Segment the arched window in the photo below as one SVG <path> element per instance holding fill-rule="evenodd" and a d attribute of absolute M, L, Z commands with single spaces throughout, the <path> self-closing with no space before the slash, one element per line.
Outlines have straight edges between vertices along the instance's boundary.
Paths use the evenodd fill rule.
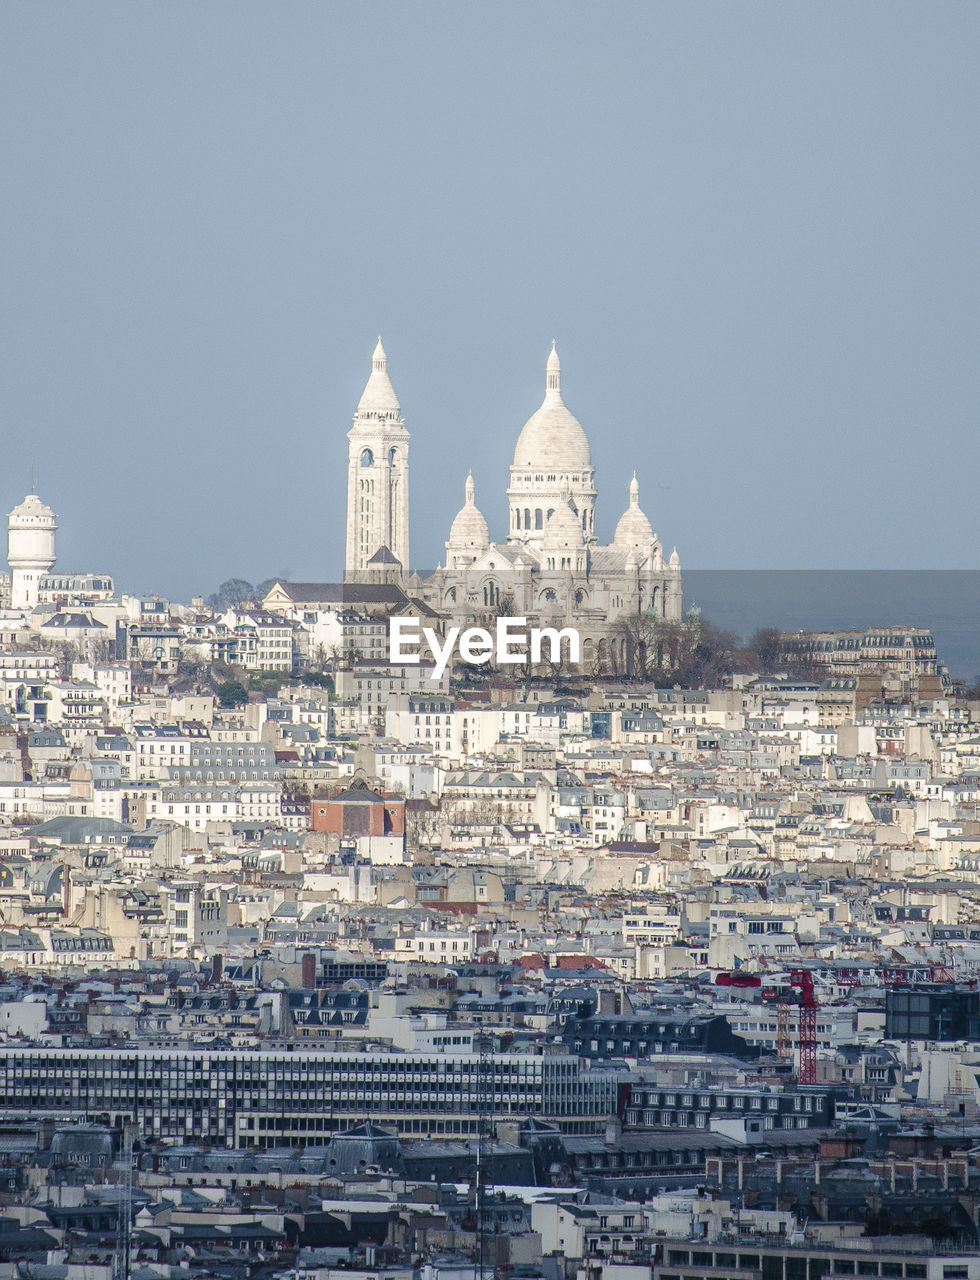
<path fill-rule="evenodd" d="M 543 527 L 543 513 L 541 509 L 535 509 L 534 516 L 535 522 L 534 526 L 536 530 L 541 530 Z"/>
<path fill-rule="evenodd" d="M 374 461 L 373 453 L 369 448 L 365 448 L 361 453 L 360 464 L 363 467 L 370 467 Z"/>
<path fill-rule="evenodd" d="M 389 448 L 388 457 L 388 466 L 395 466 L 396 456 L 396 447 Z"/>
<path fill-rule="evenodd" d="M 587 509 L 583 508 L 582 515 L 582 526 L 583 530 L 587 529 L 587 525 L 588 513 Z"/>
<path fill-rule="evenodd" d="M 521 514 L 520 509 L 515 509 L 514 514 L 515 528 L 520 530 L 521 526 Z"/>
<path fill-rule="evenodd" d="M 582 605 L 585 600 L 585 593 L 580 589 L 575 591 L 575 603 L 578 605 Z"/>
<path fill-rule="evenodd" d="M 526 508 L 524 510 L 524 528 L 528 531 L 531 527 L 531 514 L 530 509 Z"/>
<path fill-rule="evenodd" d="M 554 514 L 554 509 L 549 509 L 547 512 L 547 519 L 550 521 Z"/>

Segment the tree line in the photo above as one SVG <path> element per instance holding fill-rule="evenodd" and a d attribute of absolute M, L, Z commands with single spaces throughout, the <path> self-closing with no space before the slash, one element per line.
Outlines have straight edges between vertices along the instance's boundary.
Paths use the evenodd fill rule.
<path fill-rule="evenodd" d="M 276 582 L 281 580 L 280 576 L 268 578 L 254 585 L 249 581 L 239 577 L 233 577 L 224 582 L 206 598 L 207 605 L 217 611 L 222 611 L 250 601 L 260 602 Z"/>
<path fill-rule="evenodd" d="M 735 672 L 763 675 L 784 674 L 794 679 L 819 680 L 826 674 L 821 666 L 785 643 L 781 631 L 772 627 L 758 628 L 747 641 L 707 620 L 695 609 L 679 620 L 670 620 L 643 614 L 623 619 L 618 629 L 622 640 L 620 670 L 611 673 L 639 682 L 647 682 L 662 687 L 717 687 Z"/>

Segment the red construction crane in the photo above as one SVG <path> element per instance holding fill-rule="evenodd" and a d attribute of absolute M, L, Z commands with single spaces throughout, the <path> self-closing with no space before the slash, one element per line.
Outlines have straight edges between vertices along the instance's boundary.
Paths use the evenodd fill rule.
<path fill-rule="evenodd" d="M 798 1078 L 800 1084 L 817 1084 L 816 1059 L 817 1035 L 816 1023 L 818 1004 L 814 989 L 812 973 L 808 970 L 792 970 L 789 975 L 790 984 L 801 992 L 798 1009 L 799 1025 L 799 1069 Z"/>
<path fill-rule="evenodd" d="M 742 972 L 719 972 L 715 978 L 715 985 L 732 987 L 740 989 L 761 988 L 761 979 L 758 975 Z"/>

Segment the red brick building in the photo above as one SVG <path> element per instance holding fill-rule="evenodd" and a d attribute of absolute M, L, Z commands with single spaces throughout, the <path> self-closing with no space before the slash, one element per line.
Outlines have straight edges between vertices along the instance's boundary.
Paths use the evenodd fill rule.
<path fill-rule="evenodd" d="M 357 781 L 348 788 L 326 797 L 314 797 L 311 803 L 311 824 L 314 831 L 335 834 L 344 837 L 375 836 L 405 836 L 405 799 L 400 795 L 375 791 L 362 781 Z"/>

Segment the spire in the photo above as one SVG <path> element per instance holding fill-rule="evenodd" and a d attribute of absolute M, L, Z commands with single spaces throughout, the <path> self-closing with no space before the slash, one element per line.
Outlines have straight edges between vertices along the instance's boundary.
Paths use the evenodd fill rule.
<path fill-rule="evenodd" d="M 358 414 L 376 414 L 386 417 L 399 415 L 400 407 L 387 371 L 387 358 L 380 336 L 372 356 L 372 369 L 357 407 Z"/>
<path fill-rule="evenodd" d="M 465 485 L 465 502 L 467 506 L 471 506 L 475 505 L 475 483 L 472 474 L 472 470 L 469 470 Z"/>
<path fill-rule="evenodd" d="M 630 506 L 635 507 L 639 505 L 639 486 L 635 470 L 634 469 L 629 487 L 629 498 Z"/>
<path fill-rule="evenodd" d="M 553 339 L 552 349 L 548 357 L 546 365 L 546 391 L 548 395 L 556 394 L 560 400 L 560 361 L 556 349 L 556 343 Z"/>

